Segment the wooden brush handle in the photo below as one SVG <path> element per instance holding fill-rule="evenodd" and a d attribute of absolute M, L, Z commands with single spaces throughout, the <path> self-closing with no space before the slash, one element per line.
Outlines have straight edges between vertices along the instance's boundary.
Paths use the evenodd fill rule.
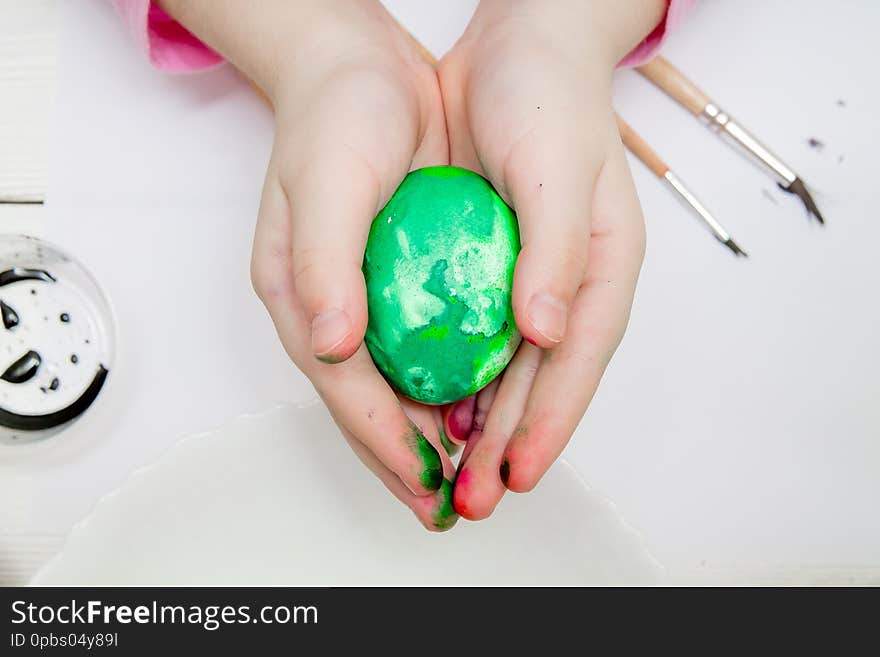
<path fill-rule="evenodd" d="M 629 150 L 651 170 L 656 176 L 662 178 L 670 168 L 666 164 L 638 133 L 630 126 L 617 114 L 615 114 L 617 124 L 624 146 Z"/>
<path fill-rule="evenodd" d="M 661 56 L 657 56 L 651 61 L 644 65 L 637 68 L 637 71 L 693 114 L 699 116 L 711 101 L 709 97 L 695 84 L 667 60 Z"/>

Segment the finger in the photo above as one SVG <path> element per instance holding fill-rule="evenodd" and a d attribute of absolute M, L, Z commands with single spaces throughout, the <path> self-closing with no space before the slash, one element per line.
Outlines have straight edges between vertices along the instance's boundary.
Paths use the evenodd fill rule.
<path fill-rule="evenodd" d="M 405 413 L 396 395 L 375 368 L 365 345 L 361 345 L 357 352 L 345 362 L 333 365 L 315 361 L 306 372 L 338 423 L 343 425 L 385 465 L 399 477 L 414 494 L 429 495 L 442 485 L 445 464 L 440 452 Z"/>
<path fill-rule="evenodd" d="M 437 408 L 424 405 L 398 395 L 403 411 L 419 429 L 426 439 L 435 449 L 441 457 L 444 478 L 454 481 L 456 469 L 450 458 L 450 453 L 443 441 L 444 436 L 441 419 Z"/>
<path fill-rule="evenodd" d="M 443 411 L 444 424 L 448 437 L 454 442 L 460 445 L 465 444 L 472 430 L 476 399 L 476 395 L 472 395 L 464 399 L 446 406 Z"/>
<path fill-rule="evenodd" d="M 461 450 L 461 445 L 449 439 L 449 436 L 443 428 L 442 419 L 441 416 L 438 426 L 440 427 L 439 434 L 440 441 L 442 446 L 449 457 L 453 457 Z"/>
<path fill-rule="evenodd" d="M 459 514 L 470 520 L 484 519 L 491 514 L 506 491 L 502 478 L 501 468 L 504 451 L 525 410 L 528 397 L 542 358 L 543 349 L 524 343 L 507 367 L 492 399 L 486 402 L 489 409 L 483 430 L 469 440 L 469 452 L 463 456 L 454 492 L 454 504 Z"/>
<path fill-rule="evenodd" d="M 460 466 L 465 463 L 472 449 L 481 436 L 491 401 L 494 397 L 496 391 L 501 380 L 497 378 L 475 395 L 475 402 L 473 412 L 472 428 L 460 462 Z"/>
<path fill-rule="evenodd" d="M 590 213 L 594 183 L 599 173 L 601 157 L 596 144 L 584 143 L 562 129 L 540 121 L 537 127 L 519 141 L 509 155 L 503 175 L 506 188 L 517 214 L 520 227 L 522 246 L 515 269 L 512 301 L 518 326 L 527 340 L 544 348 L 552 348 L 562 342 L 566 334 L 570 309 L 582 281 L 587 264 L 590 228 Z"/>
<path fill-rule="evenodd" d="M 507 475 L 506 485 L 511 490 L 521 492 L 531 490 L 562 451 L 583 415 L 594 394 L 605 369 L 621 339 L 627 323 L 644 250 L 644 228 L 639 205 L 625 161 L 621 153 L 605 166 L 597 186 L 597 195 L 594 210 L 596 230 L 591 243 L 589 273 L 572 309 L 570 338 L 556 349 L 547 352 L 538 372 L 522 419 L 505 451 L 501 468 Z"/>
<path fill-rule="evenodd" d="M 288 354 L 294 359 L 296 337 L 303 334 L 296 315 L 291 262 L 291 249 L 289 207 L 279 181 L 270 169 L 265 181 L 255 231 L 251 262 L 251 277 L 254 290 L 266 307 L 274 323 L 280 339 Z"/>
<path fill-rule="evenodd" d="M 450 529 L 456 522 L 458 517 L 452 505 L 452 497 L 453 485 L 449 479 L 445 479 L 439 490 L 430 496 L 417 496 L 410 492 L 397 476 L 382 464 L 376 456 L 371 452 L 346 429 L 342 429 L 343 435 L 350 445 L 357 456 L 385 485 L 396 498 L 411 509 L 422 524 L 430 531 L 444 531 Z"/>
<path fill-rule="evenodd" d="M 436 406 L 431 408 L 433 415 L 435 424 L 438 430 L 439 438 L 441 444 L 449 457 L 453 457 L 459 451 L 461 444 L 450 439 L 445 424 L 445 408 Z"/>
<path fill-rule="evenodd" d="M 308 165 L 295 167 L 281 180 L 290 200 L 293 280 L 296 292 L 308 322 L 312 354 L 323 362 L 336 363 L 351 357 L 362 341 L 367 323 L 366 292 L 361 267 L 369 227 L 379 208 L 380 182 L 367 162 L 349 148 L 338 145 L 325 145 L 323 151 L 320 143 L 308 158 Z"/>
<path fill-rule="evenodd" d="M 269 175 L 266 183 L 255 237 L 252 270 L 254 286 L 273 318 L 279 337 L 287 352 L 311 380 L 339 424 L 346 426 L 361 441 L 416 494 L 427 495 L 438 489 L 442 483 L 444 466 L 438 452 L 404 413 L 395 395 L 376 370 L 365 347 L 344 363 L 330 366 L 312 358 L 308 342 L 309 324 L 293 289 L 291 273 L 292 266 L 288 224 L 286 218 L 286 199 L 277 182 Z"/>

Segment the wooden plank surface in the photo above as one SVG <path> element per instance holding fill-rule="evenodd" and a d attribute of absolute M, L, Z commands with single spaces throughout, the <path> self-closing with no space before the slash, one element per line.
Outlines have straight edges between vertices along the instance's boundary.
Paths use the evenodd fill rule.
<path fill-rule="evenodd" d="M 0 200 L 4 205 L 13 202 L 39 202 L 45 198 L 47 179 L 47 147 L 48 123 L 55 72 L 55 41 L 56 37 L 55 0 L 0 0 L 0 106 Z M 11 211 L 4 211 L 4 215 L 11 215 Z"/>
<path fill-rule="evenodd" d="M 56 66 L 55 51 L 57 29 L 55 0 L 0 0 L 0 232 L 44 236 L 44 201 L 47 189 L 49 119 L 51 115 Z M 8 469 L 0 479 L 0 494 L 12 502 L 0 509 L 0 585 L 23 585 L 59 548 L 63 541 L 62 535 L 34 532 L 30 521 L 31 501 L 20 491 L 27 490 L 20 479 L 28 477 L 26 469 L 19 472 L 12 449 L 0 453 L 0 464 Z"/>

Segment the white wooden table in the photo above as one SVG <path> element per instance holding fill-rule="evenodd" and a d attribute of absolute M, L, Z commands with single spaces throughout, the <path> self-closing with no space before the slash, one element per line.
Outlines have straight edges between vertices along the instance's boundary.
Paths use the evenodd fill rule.
<path fill-rule="evenodd" d="M 867 293 L 879 284 L 870 256 L 873 221 L 872 155 L 880 142 L 871 110 L 878 103 L 869 62 L 862 56 L 877 16 L 871 4 L 844 3 L 847 11 L 829 12 L 819 0 L 802 4 L 797 30 L 780 18 L 789 14 L 786 2 L 750 3 L 748 13 L 732 0 L 702 4 L 690 19 L 687 37 L 670 43 L 668 55 L 696 79 L 712 81 L 710 90 L 786 157 L 817 190 L 830 226 L 823 232 L 805 222 L 801 208 L 780 193 L 777 206 L 760 193 L 771 184 L 633 74 L 622 74 L 615 97 L 621 111 L 733 228 L 754 257 L 747 263 L 729 260 L 638 163 L 632 167 L 649 225 L 649 250 L 630 329 L 584 424 L 584 438 L 573 441 L 566 455 L 592 485 L 615 501 L 626 518 L 651 538 L 665 565 L 678 561 L 693 569 L 692 581 L 815 584 L 880 583 L 877 561 L 876 474 L 880 469 L 875 410 L 877 348 L 866 329 L 877 325 Z M 23 583 L 61 545 L 62 533 L 128 472 L 154 459 L 175 438 L 212 427 L 232 413 L 257 411 L 311 389 L 290 369 L 245 278 L 251 227 L 242 217 L 253 216 L 272 128 L 256 102 L 218 73 L 191 82 L 191 93 L 142 67 L 111 11 L 97 1 L 63 5 L 52 0 L 0 0 L 0 230 L 48 236 L 79 253 L 115 295 L 120 322 L 134 334 L 126 343 L 128 369 L 117 377 L 92 425 L 107 439 L 83 456 L 37 469 L 6 467 L 0 477 L 0 585 Z M 185 376 L 153 383 L 183 344 L 171 330 L 152 333 L 154 359 L 137 358 L 141 305 L 167 303 L 161 292 L 180 284 L 158 272 L 144 300 L 129 300 L 141 273 L 128 262 L 145 263 L 160 248 L 170 260 L 211 267 L 219 283 L 196 280 L 177 308 L 190 340 L 196 334 L 205 353 L 189 354 L 204 386 L 197 401 L 185 395 Z M 54 152 L 68 167 L 53 178 L 51 235 L 41 202 L 47 192 L 47 146 L 53 89 L 78 89 L 90 101 L 65 107 L 85 128 L 55 135 Z M 259 350 L 247 353 L 247 365 L 266 374 L 243 385 L 227 379 L 229 366 L 209 354 L 244 355 L 242 329 L 216 330 L 217 307 L 238 307 Z M 70 36 L 91 74 L 73 78 L 63 72 L 54 86 L 55 17 L 73 8 L 95 20 L 61 32 L 62 53 Z M 149 132 L 126 133 L 131 145 L 121 153 L 100 140 L 100 129 L 121 134 L 127 125 L 125 109 L 163 95 L 172 100 L 156 113 Z M 437 23 L 428 8 L 435 3 L 397 0 L 398 17 L 421 38 Z M 213 144 L 210 156 L 197 158 L 195 145 L 168 161 L 162 143 Z M 141 181 L 151 177 L 167 188 L 171 202 L 156 203 Z M 705 335 L 732 335 L 727 352 L 716 355 Z M 828 42 L 823 49 L 797 48 L 805 33 Z M 804 144 L 814 134 L 829 144 L 824 156 Z M 174 422 L 158 421 L 153 408 L 175 408 Z M 101 47 L 118 49 L 119 61 L 105 67 Z M 736 66 L 717 64 L 721 52 L 740 52 Z M 192 186 L 180 158 L 202 174 Z M 133 236 L 130 254 L 103 245 L 122 243 Z M 665 352 L 679 353 L 679 367 L 669 369 Z M 745 35 L 761 46 L 741 52 Z M 209 226 L 214 236 L 207 251 L 202 236 Z M 27 522 L 45 517 L 57 509 L 54 523 Z M 106 181 L 97 194 L 91 181 Z M 819 398 L 815 381 L 826 384 Z M 425 40 L 439 52 L 444 44 Z"/>
<path fill-rule="evenodd" d="M 48 125 L 52 104 L 55 75 L 56 0 L 0 0 L 0 140 L 0 233 L 13 232 L 41 236 L 45 233 L 43 202 L 46 194 L 48 173 Z M 22 498 L 0 513 L 0 585 L 21 584 L 58 549 L 63 539 L 60 535 L 36 535 L 20 531 L 29 510 L 28 500 Z M 0 489 L 7 494 L 16 494 L 0 481 Z"/>
<path fill-rule="evenodd" d="M 0 228 L 4 232 L 42 233 L 41 212 L 47 184 L 47 130 L 55 73 L 55 46 L 56 24 L 55 0 L 0 0 L 0 93 L 0 209 Z"/>

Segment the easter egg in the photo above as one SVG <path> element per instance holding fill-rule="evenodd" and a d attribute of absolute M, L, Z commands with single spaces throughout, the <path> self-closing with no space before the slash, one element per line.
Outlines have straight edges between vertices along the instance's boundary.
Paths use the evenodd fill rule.
<path fill-rule="evenodd" d="M 440 166 L 412 171 L 372 222 L 363 263 L 369 314 L 365 342 L 379 370 L 396 389 L 408 397 L 427 404 L 445 404 L 465 398 L 487 385 L 506 367 L 522 339 L 515 324 L 511 301 L 514 266 L 521 245 L 516 217 L 487 180 L 473 172 L 456 167 Z"/>

